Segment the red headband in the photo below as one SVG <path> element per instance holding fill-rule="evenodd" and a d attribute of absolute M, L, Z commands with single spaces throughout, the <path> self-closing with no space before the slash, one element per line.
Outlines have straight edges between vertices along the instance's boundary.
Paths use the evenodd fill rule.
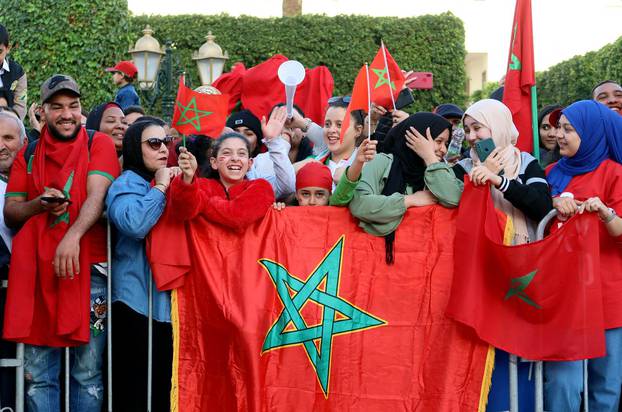
<path fill-rule="evenodd" d="M 296 176 L 296 190 L 308 187 L 318 187 L 323 188 L 331 192 L 333 181 L 330 169 L 326 166 L 319 162 L 314 161 L 307 164 L 299 170 Z"/>

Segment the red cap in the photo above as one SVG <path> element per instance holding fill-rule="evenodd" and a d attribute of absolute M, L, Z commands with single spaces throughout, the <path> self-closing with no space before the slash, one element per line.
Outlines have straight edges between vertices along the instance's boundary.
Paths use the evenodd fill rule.
<path fill-rule="evenodd" d="M 549 114 L 549 124 L 555 128 L 559 127 L 558 123 L 559 123 L 560 116 L 561 118 L 563 108 L 559 108 L 554 110 Z"/>
<path fill-rule="evenodd" d="M 120 72 L 131 78 L 135 77 L 137 73 L 137 69 L 132 61 L 120 61 L 113 67 L 106 68 L 106 71 L 111 72 Z"/>
<path fill-rule="evenodd" d="M 296 191 L 306 187 L 316 187 L 323 188 L 331 192 L 333 181 L 330 169 L 322 163 L 313 161 L 307 164 L 300 169 L 296 175 Z"/>

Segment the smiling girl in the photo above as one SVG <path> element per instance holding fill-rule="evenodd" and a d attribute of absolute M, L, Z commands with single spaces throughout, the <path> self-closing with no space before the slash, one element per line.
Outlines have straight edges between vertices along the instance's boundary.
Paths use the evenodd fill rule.
<path fill-rule="evenodd" d="M 209 178 L 196 177 L 197 162 L 195 157 L 184 148 L 180 148 L 179 165 L 183 173 L 173 181 L 171 187 L 171 206 L 178 216 L 182 216 L 187 220 L 200 217 L 233 229 L 242 229 L 264 216 L 275 200 L 274 192 L 270 184 L 264 179 L 247 180 L 245 177 L 253 161 L 250 157 L 251 149 L 249 142 L 243 135 L 234 132 L 225 134 L 214 142 L 210 159 L 211 173 Z"/>

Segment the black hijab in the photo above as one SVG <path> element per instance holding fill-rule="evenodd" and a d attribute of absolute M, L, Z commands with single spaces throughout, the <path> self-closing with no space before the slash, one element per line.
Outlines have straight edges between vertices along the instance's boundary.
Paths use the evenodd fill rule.
<path fill-rule="evenodd" d="M 123 170 L 131 170 L 149 182 L 154 178 L 155 173 L 148 170 L 144 163 L 142 151 L 142 144 L 141 140 L 143 131 L 150 126 L 159 126 L 163 127 L 167 124 L 159 118 L 145 116 L 140 118 L 131 125 L 127 130 L 123 140 L 123 146 L 122 150 L 123 160 Z"/>
<path fill-rule="evenodd" d="M 123 111 L 120 105 L 115 102 L 107 102 L 102 104 L 101 104 L 92 109 L 87 118 L 85 128 L 92 130 L 99 131 L 101 122 L 105 109 L 110 106 L 116 106 L 122 111 Z"/>
<path fill-rule="evenodd" d="M 389 174 L 381 195 L 389 196 L 394 193 L 405 193 L 407 185 L 411 186 L 414 192 L 423 190 L 425 186 L 424 177 L 426 166 L 423 160 L 411 149 L 406 144 L 406 132 L 412 127 L 426 137 L 426 129 L 429 128 L 433 139 L 447 129 L 451 138 L 451 123 L 441 116 L 427 112 L 420 112 L 411 115 L 390 130 L 385 141 L 386 152 L 393 154 L 393 160 Z M 392 264 L 394 260 L 393 255 L 393 245 L 395 238 L 395 231 L 385 236 L 386 258 L 387 264 Z"/>

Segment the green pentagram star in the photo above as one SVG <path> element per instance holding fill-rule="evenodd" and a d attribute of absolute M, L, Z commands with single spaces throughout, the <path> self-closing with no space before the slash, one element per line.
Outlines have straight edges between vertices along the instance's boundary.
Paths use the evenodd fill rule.
<path fill-rule="evenodd" d="M 278 263 L 267 259 L 260 259 L 259 263 L 266 269 L 275 285 L 280 299 L 284 305 L 284 309 L 267 334 L 262 348 L 262 352 L 294 345 L 303 345 L 307 355 L 315 371 L 324 395 L 328 397 L 332 340 L 335 335 L 350 333 L 386 324 L 387 323 L 357 308 L 338 295 L 344 237 L 342 236 L 327 254 L 305 282 L 291 275 L 285 267 Z M 310 300 L 322 307 L 322 323 L 314 326 L 307 325 L 300 312 L 302 307 Z M 317 289 L 325 278 L 325 291 Z M 313 342 L 319 340 L 319 350 Z M 336 319 L 337 314 L 342 314 L 343 318 Z M 293 329 L 287 327 L 293 324 Z M 292 297 L 290 290 L 294 292 Z"/>
<path fill-rule="evenodd" d="M 536 269 L 526 275 L 514 278 L 511 279 L 511 285 L 504 299 L 505 301 L 513 296 L 517 296 L 521 300 L 537 309 L 541 309 L 542 307 L 529 298 L 525 292 L 525 290 L 529 285 L 531 283 L 537 272 L 537 269 Z"/>
<path fill-rule="evenodd" d="M 394 82 L 392 80 L 389 84 L 388 75 L 388 68 L 385 67 L 385 68 L 381 70 L 372 68 L 372 71 L 378 76 L 378 80 L 374 88 L 375 89 L 385 84 L 389 85 L 392 89 L 396 89 Z"/>
<path fill-rule="evenodd" d="M 177 120 L 177 125 L 191 124 L 195 128 L 198 133 L 201 129 L 200 124 L 200 119 L 208 116 L 212 114 L 213 112 L 198 109 L 196 103 L 196 99 L 197 98 L 193 97 L 188 103 L 185 107 L 181 102 L 177 101 L 176 102 L 181 111 L 180 117 L 178 121 Z M 192 117 L 188 117 L 188 112 L 193 112 L 195 115 Z"/>

